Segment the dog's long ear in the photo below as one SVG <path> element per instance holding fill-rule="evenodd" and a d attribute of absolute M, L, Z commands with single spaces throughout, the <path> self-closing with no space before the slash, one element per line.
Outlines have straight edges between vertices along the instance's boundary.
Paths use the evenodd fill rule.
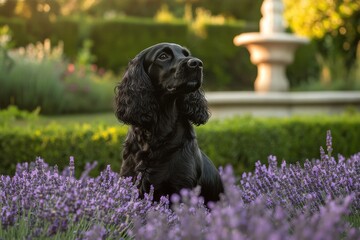
<path fill-rule="evenodd" d="M 210 118 L 210 114 L 206 98 L 205 97 L 203 90 L 200 89 L 196 91 L 185 95 L 182 101 L 182 103 L 180 107 L 181 111 L 192 123 L 196 125 L 200 125 L 206 123 L 209 118 Z"/>
<path fill-rule="evenodd" d="M 156 120 L 156 114 L 158 110 L 158 104 L 154 95 L 154 89 L 150 79 L 144 69 L 143 62 L 144 57 L 143 54 L 139 54 L 130 62 L 122 80 L 115 88 L 115 109 L 117 118 L 126 124 L 147 128 L 151 126 Z"/>

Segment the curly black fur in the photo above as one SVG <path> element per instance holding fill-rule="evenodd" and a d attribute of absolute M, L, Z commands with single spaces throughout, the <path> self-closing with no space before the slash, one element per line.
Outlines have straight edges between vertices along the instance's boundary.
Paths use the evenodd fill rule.
<path fill-rule="evenodd" d="M 201 60 L 191 56 L 190 52 L 185 48 L 176 44 L 168 43 L 160 43 L 142 51 L 130 62 L 122 80 L 115 89 L 116 94 L 115 101 L 117 118 L 125 124 L 131 125 L 124 144 L 122 169 L 121 167 L 121 175 L 135 177 L 142 172 L 142 178 L 139 188 L 141 194 L 149 192 L 151 184 L 154 188 L 154 199 L 159 200 L 161 196 L 177 193 L 184 188 L 192 188 L 201 185 L 201 194 L 206 202 L 219 200 L 219 194 L 223 192 L 223 185 L 217 170 L 207 156 L 199 149 L 194 129 L 192 124 L 199 125 L 206 123 L 210 116 L 209 110 L 201 86 L 203 79 L 203 65 Z"/>

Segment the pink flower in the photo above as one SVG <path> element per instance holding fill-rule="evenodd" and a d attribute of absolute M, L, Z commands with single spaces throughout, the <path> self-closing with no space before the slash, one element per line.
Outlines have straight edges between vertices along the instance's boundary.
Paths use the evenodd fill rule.
<path fill-rule="evenodd" d="M 67 69 L 68 73 L 73 73 L 75 70 L 75 65 L 73 64 L 68 64 L 68 65 Z"/>

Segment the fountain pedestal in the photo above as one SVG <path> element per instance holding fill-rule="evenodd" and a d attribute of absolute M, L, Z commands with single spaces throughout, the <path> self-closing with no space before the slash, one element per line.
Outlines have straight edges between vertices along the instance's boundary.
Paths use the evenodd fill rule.
<path fill-rule="evenodd" d="M 258 74 L 254 86 L 256 92 L 283 91 L 287 91 L 289 88 L 289 82 L 286 76 L 286 66 L 292 62 L 295 51 L 299 45 L 307 43 L 309 40 L 306 38 L 300 37 L 290 34 L 284 32 L 284 24 L 282 18 L 283 6 L 281 0 L 264 0 L 261 9 L 263 17 L 260 23 L 260 32 L 256 33 L 246 33 L 238 35 L 234 38 L 234 44 L 237 46 L 246 46 L 250 53 L 252 63 L 257 65 L 258 69 Z"/>

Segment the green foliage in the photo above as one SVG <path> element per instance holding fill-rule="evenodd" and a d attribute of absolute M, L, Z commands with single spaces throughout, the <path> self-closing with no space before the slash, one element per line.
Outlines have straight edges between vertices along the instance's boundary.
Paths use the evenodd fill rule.
<path fill-rule="evenodd" d="M 285 16 L 293 30 L 299 34 L 305 36 L 317 38 L 323 38 L 327 32 L 328 33 L 336 32 L 345 25 L 345 20 L 360 11 L 360 4 L 359 0 L 352 1 L 344 0 L 333 1 L 321 0 L 316 1 L 306 0 L 302 1 L 299 8 L 299 3 L 291 0 L 285 0 Z"/>
<path fill-rule="evenodd" d="M 9 43 L 11 40 L 11 35 L 10 28 L 6 25 L 2 27 L 0 27 L 0 50 L 1 48 L 4 49 L 8 49 L 9 47 Z"/>
<path fill-rule="evenodd" d="M 200 6 L 204 8 L 209 9 L 212 13 L 217 14 L 222 14 L 226 16 L 233 17 L 240 19 L 245 19 L 249 21 L 254 21 L 258 22 L 261 16 L 260 7 L 263 1 L 259 0 L 244 0 L 240 1 L 236 0 L 203 0 L 198 2 L 198 4 L 194 3 L 195 7 Z"/>
<path fill-rule="evenodd" d="M 218 121 L 211 121 L 207 124 L 196 129 L 201 149 L 212 159 L 216 166 L 232 164 L 238 173 L 252 170 L 257 160 L 266 162 L 269 155 L 275 155 L 280 159 L 284 159 L 290 163 L 301 162 L 308 158 L 319 158 L 319 146 L 325 146 L 326 131 L 331 130 L 335 148 L 333 152 L 335 156 L 339 153 L 349 156 L 359 151 L 360 141 L 360 113 L 347 115 L 333 116 L 278 118 L 264 118 L 242 117 Z M 108 124 L 88 124 L 66 125 L 52 124 L 44 126 L 32 124 L 27 126 L 15 124 L 11 127 L 0 126 L 0 153 L 1 173 L 9 173 L 14 171 L 16 162 L 32 161 L 39 155 L 51 164 L 56 164 L 62 167 L 66 165 L 68 157 L 74 155 L 78 169 L 83 169 L 86 162 L 99 161 L 99 170 L 110 164 L 115 171 L 119 171 L 121 164 L 121 148 L 127 132 L 127 126 Z"/>
<path fill-rule="evenodd" d="M 64 68 L 61 64 L 61 60 L 57 48 L 51 50 L 48 41 L 43 44 L 30 45 L 25 49 L 20 49 L 15 53 L 11 55 L 11 64 L 7 64 L 8 59 L 0 56 L 0 85 L 2 86 L 0 90 L 0 106 L 4 107 L 13 104 L 25 109 L 32 110 L 40 106 L 45 112 L 52 109 L 62 109 L 62 101 L 64 88 L 62 84 L 59 80 L 63 74 Z"/>
<path fill-rule="evenodd" d="M 360 91 L 360 79 L 352 81 L 336 80 L 331 82 L 331 84 L 325 84 L 320 81 L 316 80 L 313 80 L 315 79 L 304 82 L 302 82 L 292 89 L 294 91 Z"/>
<path fill-rule="evenodd" d="M 22 48 L 0 55 L 0 84 L 2 87 L 0 90 L 0 106 L 5 107 L 9 105 L 15 105 L 23 109 L 32 110 L 40 107 L 42 113 L 47 114 L 72 113 L 108 111 L 112 109 L 113 95 L 113 90 L 115 85 L 114 76 L 101 69 L 97 69 L 96 65 L 89 65 L 90 57 L 86 48 L 80 56 L 82 57 L 77 65 L 67 63 L 63 57 L 61 44 L 54 48 L 51 48 L 50 41 L 45 39 L 44 43 L 31 44 L 25 48 Z"/>
<path fill-rule="evenodd" d="M 170 10 L 178 17 L 184 16 L 185 9 L 184 5 L 193 5 L 193 8 L 201 7 L 209 10 L 216 14 L 223 14 L 227 16 L 240 19 L 253 20 L 259 21 L 260 15 L 260 8 L 261 0 L 244 0 L 240 1 L 234 0 L 200 0 L 193 0 L 189 1 L 177 0 L 128 0 L 114 1 L 94 0 L 90 1 L 86 0 L 79 0 L 75 1 L 67 0 L 51 0 L 53 5 L 58 4 L 63 15 L 89 15 L 102 18 L 103 17 L 124 15 L 128 16 L 149 17 L 154 17 L 164 4 L 168 5 Z M 2 12 L 0 4 L 0 15 L 10 14 L 10 17 L 13 11 L 10 7 L 5 8 L 7 11 Z M 31 0 L 35 3 L 38 2 L 43 3 L 45 0 Z"/>
<path fill-rule="evenodd" d="M 360 32 L 358 28 L 360 17 L 360 0 L 351 1 L 345 0 L 331 1 L 323 0 L 315 1 L 307 0 L 301 1 L 301 5 L 297 1 L 285 0 L 285 16 L 291 29 L 297 34 L 307 36 L 316 40 L 317 46 L 316 50 L 318 63 L 321 68 L 320 78 L 323 84 L 328 84 L 332 81 L 351 81 L 353 77 L 351 74 L 353 68 L 357 68 L 356 63 L 359 56 L 356 52 L 359 52 Z"/>
<path fill-rule="evenodd" d="M 81 65 L 84 66 L 94 63 L 95 59 L 96 61 L 96 56 L 92 55 L 91 50 L 92 46 L 93 48 L 93 43 L 91 40 L 87 39 L 83 42 L 83 46 L 82 47 L 77 54 L 76 63 Z"/>
<path fill-rule="evenodd" d="M 19 47 L 24 47 L 31 43 L 42 42 L 46 39 L 50 39 L 52 43 L 58 44 L 61 42 L 65 42 L 64 49 L 63 49 L 66 56 L 71 59 L 75 59 L 75 58 L 83 40 L 86 38 L 86 33 L 79 31 L 82 29 L 86 29 L 86 26 L 80 27 L 83 22 L 82 20 L 79 20 L 81 23 L 71 18 L 59 18 L 55 21 L 51 23 L 51 30 L 47 29 L 45 33 L 39 33 L 30 31 L 29 29 L 32 29 L 31 22 L 25 20 L 20 18 L 0 18 L 0 27 L 4 26 L 8 26 L 11 31 L 12 41 L 12 47 L 18 48 Z"/>
<path fill-rule="evenodd" d="M 12 42 L 13 41 L 15 46 L 23 46 L 29 43 L 30 42 L 30 38 L 29 40 L 26 29 L 26 22 L 20 19 L 15 19 L 1 18 L 0 16 L 0 26 L 2 27 L 6 26 L 10 29 L 12 38 Z"/>
<path fill-rule="evenodd" d="M 60 112 L 71 113 L 87 113 L 100 112 L 112 110 L 113 105 L 115 81 L 114 80 L 115 77 L 110 73 L 97 75 L 96 70 L 90 67 L 82 66 L 77 66 L 73 73 L 67 73 L 64 82 L 66 89 L 62 100 L 63 104 L 63 107 Z M 104 71 L 100 69 L 99 72 Z M 74 64 L 69 66 L 75 66 Z"/>
<path fill-rule="evenodd" d="M 117 19 L 104 21 L 102 20 L 96 21 L 90 31 L 90 39 L 92 39 L 96 48 L 93 49 L 97 59 L 96 63 L 101 66 L 105 66 L 115 71 L 119 71 L 121 67 L 126 67 L 129 61 L 142 50 L 156 43 L 165 41 L 170 42 L 177 42 L 184 45 L 187 34 L 187 28 L 186 24 L 178 24 L 156 23 L 151 20 L 145 21 L 139 21 L 129 18 L 131 19 Z"/>
<path fill-rule="evenodd" d="M 172 22 L 176 20 L 176 18 L 169 10 L 169 9 L 168 5 L 164 4 L 165 5 L 162 5 L 160 9 L 159 9 L 154 17 L 156 21 L 161 22 Z"/>
<path fill-rule="evenodd" d="M 292 89 L 304 83 L 311 81 L 319 81 L 320 66 L 319 65 L 316 58 L 317 47 L 317 43 L 315 41 L 311 41 L 309 44 L 303 45 L 299 47 L 295 53 L 293 63 L 286 67 L 286 73 L 290 83 Z"/>
<path fill-rule="evenodd" d="M 68 18 L 60 18 L 52 24 L 52 32 L 47 38 L 51 39 L 51 43 L 58 43 L 63 42 L 64 46 L 63 50 L 66 57 L 72 60 L 76 59 L 79 50 L 83 50 L 85 48 L 81 48 L 81 44 L 86 40 L 86 33 L 82 33 L 82 29 L 86 30 L 86 26 L 82 28 L 80 24 L 76 21 Z"/>
<path fill-rule="evenodd" d="M 36 108 L 35 110 L 31 112 L 25 111 L 18 109 L 18 107 L 13 105 L 9 105 L 6 109 L 0 111 L 0 116 L 1 122 L 0 120 L 0 125 L 6 125 L 11 123 L 12 121 L 19 120 L 31 121 L 36 120 L 38 119 L 39 111 L 40 113 L 40 108 Z"/>

